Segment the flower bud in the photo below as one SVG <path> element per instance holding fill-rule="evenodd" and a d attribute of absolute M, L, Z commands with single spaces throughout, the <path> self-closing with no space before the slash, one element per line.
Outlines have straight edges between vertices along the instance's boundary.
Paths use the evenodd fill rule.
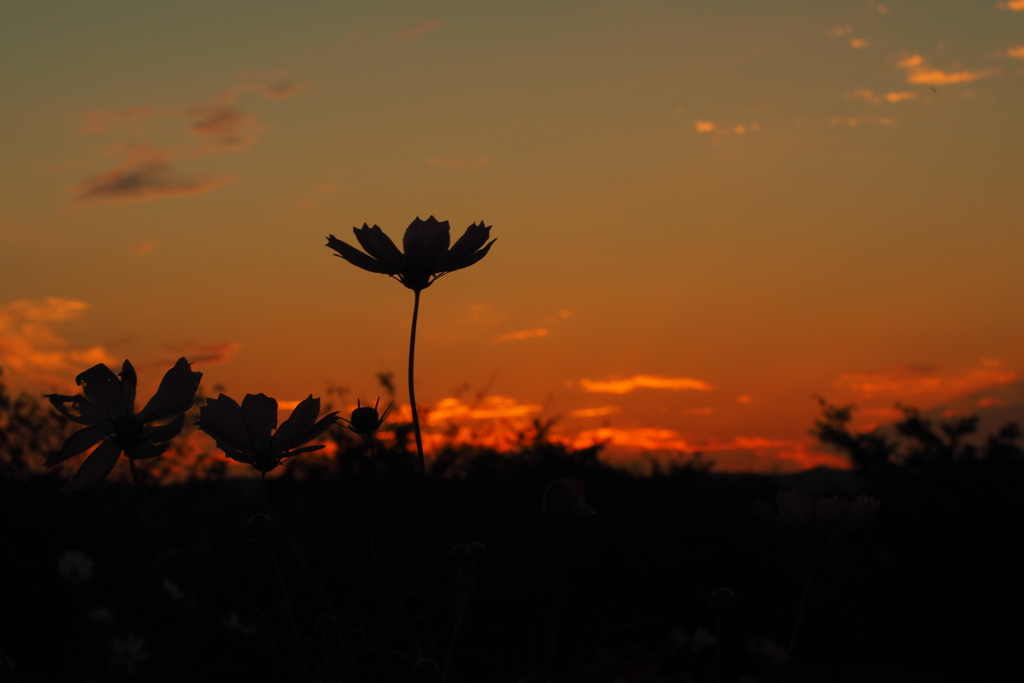
<path fill-rule="evenodd" d="M 556 479 L 550 483 L 544 494 L 543 501 L 543 511 L 550 519 L 560 524 L 574 524 L 579 525 L 587 522 L 595 513 L 585 502 L 585 483 L 574 477 L 570 476 Z"/>
<path fill-rule="evenodd" d="M 413 680 L 417 683 L 435 683 L 441 681 L 441 672 L 436 660 L 425 658 L 420 658 L 413 667 Z"/>
<path fill-rule="evenodd" d="M 349 428 L 354 432 L 364 436 L 368 436 L 373 434 L 380 429 L 389 413 L 392 409 L 393 403 L 388 405 L 383 415 L 379 414 L 377 408 L 379 404 L 379 398 L 374 407 L 366 406 L 361 406 L 357 399 L 357 408 L 353 411 L 349 420 Z"/>
<path fill-rule="evenodd" d="M 723 587 L 713 591 L 710 597 L 710 601 L 713 607 L 719 611 L 725 611 L 733 609 L 736 604 L 736 599 L 734 593 L 728 588 Z"/>

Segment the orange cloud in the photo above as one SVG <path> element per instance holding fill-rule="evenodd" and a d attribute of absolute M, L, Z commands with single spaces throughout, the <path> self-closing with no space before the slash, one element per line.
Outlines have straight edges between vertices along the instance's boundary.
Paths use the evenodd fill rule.
<path fill-rule="evenodd" d="M 417 26 L 395 34 L 391 38 L 391 43 L 397 43 L 409 41 L 424 35 L 442 26 L 443 22 L 438 19 L 431 19 L 423 22 Z"/>
<path fill-rule="evenodd" d="M 1006 54 L 1008 57 L 1013 58 L 1024 59 L 1024 45 L 1012 47 L 1007 49 Z"/>
<path fill-rule="evenodd" d="M 851 33 L 852 33 L 853 29 L 851 26 L 841 26 L 833 28 L 826 32 L 826 35 L 830 37 L 842 37 Z"/>
<path fill-rule="evenodd" d="M 965 70 L 953 72 L 947 72 L 931 66 L 919 55 L 915 54 L 905 58 L 898 62 L 897 67 L 907 70 L 907 81 L 915 84 L 938 85 L 949 85 L 970 82 L 996 75 L 999 70 L 994 68 L 981 71 L 973 71 Z"/>
<path fill-rule="evenodd" d="M 630 393 L 639 388 L 661 389 L 675 391 L 689 390 L 704 391 L 712 391 L 713 387 L 704 381 L 688 378 L 671 378 L 659 376 L 643 375 L 636 375 L 630 378 L 619 380 L 594 381 L 587 379 L 580 379 L 580 385 L 585 391 L 593 393 L 602 393 L 623 394 Z"/>
<path fill-rule="evenodd" d="M 20 300 L 0 305 L 0 366 L 10 370 L 21 380 L 40 385 L 68 390 L 74 385 L 72 378 L 83 370 L 99 363 L 113 364 L 113 360 L 103 347 L 70 348 L 70 342 L 56 333 L 53 328 L 60 323 L 80 317 L 91 306 L 85 302 L 57 297 L 52 297 L 40 300 Z"/>
<path fill-rule="evenodd" d="M 605 406 L 601 407 L 577 409 L 570 412 L 570 416 L 579 418 L 600 417 L 609 415 L 620 412 L 621 408 L 614 406 Z"/>
<path fill-rule="evenodd" d="M 706 133 L 713 132 L 716 128 L 715 122 L 699 120 L 695 122 L 695 131 L 702 133 Z"/>
<path fill-rule="evenodd" d="M 886 126 L 893 125 L 895 122 L 888 117 L 877 117 L 873 116 L 861 117 L 848 117 L 846 118 L 834 116 L 829 121 L 830 125 L 837 126 L 857 127 L 863 125 L 879 125 Z"/>
<path fill-rule="evenodd" d="M 1013 11 L 1024 11 L 1024 0 L 1007 0 L 1009 1 L 1001 2 L 997 3 L 997 6 L 1002 9 Z"/>
<path fill-rule="evenodd" d="M 864 398 L 910 399 L 932 405 L 991 387 L 1007 384 L 1021 379 L 1016 373 L 1002 368 L 998 360 L 984 358 L 979 366 L 961 375 L 944 374 L 937 368 L 926 366 L 908 366 L 880 372 L 843 373 L 833 384 L 838 388 Z"/>
<path fill-rule="evenodd" d="M 492 341 L 499 342 L 515 341 L 550 336 L 550 331 L 545 328 L 538 328 L 538 329 L 519 331 L 505 334 L 494 337 Z"/>
<path fill-rule="evenodd" d="M 95 175 L 80 182 L 72 191 L 76 204 L 139 202 L 168 197 L 184 196 L 202 193 L 235 182 L 238 176 L 221 177 L 197 176 L 189 178 L 176 177 L 170 171 L 170 150 L 139 145 L 132 147 L 125 162 L 112 170 Z"/>
<path fill-rule="evenodd" d="M 429 424 L 434 425 L 444 422 L 459 419 L 484 420 L 494 420 L 523 418 L 541 411 L 543 406 L 535 404 L 520 404 L 514 398 L 499 396 L 490 396 L 485 398 L 476 405 L 467 405 L 457 398 L 447 398 L 443 399 L 427 412 L 425 421 Z"/>
<path fill-rule="evenodd" d="M 669 429 L 644 428 L 623 429 L 601 428 L 582 432 L 571 441 L 574 447 L 583 448 L 598 444 L 605 446 L 600 457 L 612 464 L 632 470 L 648 470 L 651 461 L 666 464 L 685 462 L 677 454 L 715 453 L 715 470 L 720 471 L 754 471 L 801 470 L 824 465 L 839 468 L 850 468 L 847 459 L 834 454 L 811 451 L 807 443 L 790 440 L 739 436 L 727 438 L 692 441 Z M 646 454 L 647 462 L 637 457 L 640 452 Z"/>
<path fill-rule="evenodd" d="M 884 101 L 892 103 L 896 103 L 907 100 L 914 99 L 917 97 L 916 93 L 908 91 L 888 92 L 883 95 L 877 94 L 871 90 L 864 88 L 852 92 L 847 96 L 852 99 L 862 99 L 873 105 L 879 105 Z"/>
<path fill-rule="evenodd" d="M 871 43 L 866 39 L 855 38 L 850 40 L 850 46 L 855 49 L 862 49 L 868 47 Z"/>

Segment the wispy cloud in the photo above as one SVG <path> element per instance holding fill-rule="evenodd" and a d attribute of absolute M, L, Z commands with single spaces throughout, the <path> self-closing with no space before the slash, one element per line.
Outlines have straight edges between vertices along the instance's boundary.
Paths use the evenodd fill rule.
<path fill-rule="evenodd" d="M 704 134 L 711 134 L 712 142 L 718 144 L 723 137 L 736 135 L 741 136 L 751 132 L 756 132 L 760 130 L 760 124 L 756 122 L 748 124 L 722 124 L 707 120 L 697 120 L 694 124 L 694 130 L 699 133 Z"/>
<path fill-rule="evenodd" d="M 52 297 L 47 299 L 22 300 L 0 305 L 0 365 L 13 372 L 18 379 L 39 385 L 69 390 L 73 385 L 73 377 L 85 369 L 99 363 L 113 364 L 113 360 L 102 346 L 93 346 L 86 348 L 72 348 L 70 342 L 55 331 L 58 324 L 78 318 L 91 307 L 88 303 L 71 299 Z"/>
<path fill-rule="evenodd" d="M 614 406 L 601 406 L 603 407 L 584 408 L 571 411 L 569 416 L 580 418 L 602 417 L 621 412 L 621 408 Z"/>
<path fill-rule="evenodd" d="M 262 86 L 261 92 L 264 97 L 269 100 L 284 100 L 295 96 L 309 89 L 309 84 L 305 83 L 286 80 L 280 81 L 273 81 Z"/>
<path fill-rule="evenodd" d="M 539 412 L 544 408 L 538 404 L 521 404 L 513 398 L 501 396 L 488 396 L 475 405 L 467 405 L 457 398 L 445 398 L 438 402 L 426 415 L 427 424 L 436 424 L 459 419 L 484 420 L 494 420 L 523 418 Z"/>
<path fill-rule="evenodd" d="M 844 373 L 833 383 L 835 387 L 867 399 L 878 398 L 889 400 L 912 400 L 930 405 L 985 389 L 1017 381 L 1021 378 L 1014 372 L 1003 368 L 997 359 L 983 359 L 979 365 L 962 374 L 943 373 L 939 368 L 928 366 L 908 366 L 875 372 Z"/>
<path fill-rule="evenodd" d="M 214 152 L 239 152 L 248 149 L 256 140 L 261 129 L 258 125 L 254 116 L 239 109 L 232 104 L 222 103 L 210 103 L 189 109 L 189 115 L 192 120 L 190 127 L 191 131 L 205 142 L 195 154 L 204 154 Z"/>
<path fill-rule="evenodd" d="M 1005 55 L 1011 58 L 1024 59 L 1024 45 L 1019 46 L 1015 46 L 1007 49 Z"/>
<path fill-rule="evenodd" d="M 701 120 L 695 121 L 695 130 L 700 133 L 709 133 L 715 131 L 716 127 L 715 123 L 711 121 Z"/>
<path fill-rule="evenodd" d="M 888 117 L 867 116 L 857 117 L 845 117 L 833 116 L 829 121 L 829 125 L 836 126 L 856 127 L 866 125 L 875 125 L 888 126 L 892 125 L 896 122 Z"/>
<path fill-rule="evenodd" d="M 1024 11 L 1024 0 L 1008 0 L 1006 1 L 998 2 L 997 5 L 1000 9 L 1003 9 L 1013 11 Z"/>
<path fill-rule="evenodd" d="M 826 36 L 831 37 L 842 37 L 848 35 L 853 32 L 852 26 L 841 26 L 835 27 L 831 29 L 826 32 Z"/>
<path fill-rule="evenodd" d="M 851 99 L 862 99 L 874 105 L 878 105 L 883 102 L 896 103 L 913 99 L 917 97 L 916 93 L 909 91 L 902 91 L 883 93 L 885 94 L 876 93 L 869 89 L 864 88 L 852 92 L 847 96 Z"/>
<path fill-rule="evenodd" d="M 516 341 L 535 338 L 545 337 L 550 335 L 550 330 L 543 328 L 513 332 L 504 334 L 494 337 L 492 341 L 497 342 L 501 342 Z"/>
<path fill-rule="evenodd" d="M 898 61 L 896 66 L 907 71 L 907 81 L 911 83 L 929 85 L 949 85 L 970 82 L 994 76 L 1000 72 L 995 68 L 978 71 L 965 70 L 953 71 L 945 71 L 934 67 L 927 63 L 921 55 L 913 54 Z"/>
<path fill-rule="evenodd" d="M 870 46 L 870 41 L 866 39 L 860 38 L 855 38 L 850 40 L 849 45 L 854 49 L 862 49 Z"/>
<path fill-rule="evenodd" d="M 645 388 L 675 391 L 691 390 L 700 391 L 713 391 L 713 386 L 701 380 L 686 378 L 676 378 L 647 375 L 636 375 L 628 379 L 595 381 L 587 379 L 580 379 L 580 385 L 585 391 L 593 393 L 602 393 L 623 394 L 630 393 L 640 388 Z"/>
<path fill-rule="evenodd" d="M 104 203 L 110 204 L 147 201 L 155 199 L 199 194 L 235 182 L 238 176 L 214 177 L 203 175 L 188 177 L 178 176 L 171 172 L 169 160 L 171 156 L 170 149 L 136 145 L 129 148 L 128 158 L 114 169 L 94 175 L 80 182 L 72 191 L 75 204 Z"/>
<path fill-rule="evenodd" d="M 238 342 L 225 342 L 210 344 L 199 344 L 187 341 L 177 344 L 164 345 L 165 350 L 170 351 L 175 358 L 185 356 L 190 363 L 209 365 L 223 364 L 229 361 L 235 352 L 242 348 Z"/>
<path fill-rule="evenodd" d="M 399 43 L 413 40 L 439 28 L 443 25 L 443 21 L 439 19 L 430 19 L 425 21 L 414 27 L 394 34 L 391 39 L 391 43 Z"/>

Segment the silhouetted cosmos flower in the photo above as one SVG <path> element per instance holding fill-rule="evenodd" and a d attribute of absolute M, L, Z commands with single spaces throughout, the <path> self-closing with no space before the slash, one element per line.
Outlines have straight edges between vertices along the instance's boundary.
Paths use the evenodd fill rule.
<path fill-rule="evenodd" d="M 751 504 L 753 512 L 778 531 L 799 534 L 820 540 L 825 539 L 835 534 L 849 533 L 865 525 L 880 508 L 882 502 L 862 494 L 852 502 L 838 496 L 827 498 L 820 498 L 814 503 L 803 493 L 794 489 L 787 492 L 779 491 L 776 497 L 777 512 L 758 499 Z"/>
<path fill-rule="evenodd" d="M 317 421 L 320 410 L 320 399 L 310 396 L 299 403 L 288 418 L 278 428 L 277 423 L 278 401 L 261 393 L 256 395 L 247 394 L 240 406 L 234 399 L 222 394 L 216 399 L 209 400 L 200 410 L 198 427 L 214 439 L 218 448 L 222 449 L 228 458 L 251 465 L 263 474 L 277 467 L 283 460 L 303 453 L 324 449 L 324 445 L 302 446 L 325 433 L 337 420 L 337 412 L 332 413 Z"/>
<path fill-rule="evenodd" d="M 585 495 L 585 484 L 580 480 L 571 476 L 556 479 L 551 482 L 545 491 L 542 503 L 543 512 L 551 519 L 557 523 L 579 525 L 587 522 L 596 513 L 586 504 Z"/>
<path fill-rule="evenodd" d="M 79 374 L 75 379 L 85 395 L 68 396 L 56 394 L 46 395 L 52 404 L 66 419 L 87 426 L 68 437 L 60 452 L 50 455 L 45 464 L 50 467 L 100 444 L 87 458 L 63 490 L 70 491 L 83 489 L 102 481 L 113 468 L 122 451 L 133 460 L 157 457 L 167 450 L 170 440 L 179 434 L 184 424 L 185 414 L 192 406 L 202 373 L 192 371 L 184 356 L 165 374 L 156 393 L 141 411 L 135 412 L 137 377 L 131 362 L 125 359 L 119 377 L 101 363 Z"/>
<path fill-rule="evenodd" d="M 450 229 L 448 221 L 438 221 L 431 215 L 426 221 L 416 218 L 406 230 L 403 241 L 404 253 L 399 250 L 388 236 L 376 225 L 353 228 L 356 238 L 366 253 L 330 235 L 326 246 L 333 248 L 343 258 L 354 265 L 371 272 L 386 274 L 397 279 L 410 289 L 420 291 L 444 274 L 473 265 L 486 255 L 495 240 L 488 242 L 490 227 L 481 222 L 471 225 L 450 249 Z"/>

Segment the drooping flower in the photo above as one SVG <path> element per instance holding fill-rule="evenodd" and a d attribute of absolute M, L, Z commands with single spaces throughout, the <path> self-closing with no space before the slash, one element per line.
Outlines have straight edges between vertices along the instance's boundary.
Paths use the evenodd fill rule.
<path fill-rule="evenodd" d="M 753 512 L 775 529 L 782 532 L 803 535 L 817 541 L 826 540 L 832 535 L 849 533 L 865 525 L 880 508 L 881 501 L 862 494 L 852 502 L 838 496 L 820 498 L 814 503 L 801 492 L 793 489 L 787 492 L 779 491 L 776 497 L 777 512 L 761 501 L 756 499 L 752 504 Z"/>
<path fill-rule="evenodd" d="M 450 229 L 448 221 L 438 221 L 431 215 L 426 221 L 416 218 L 406 230 L 403 241 L 404 253 L 399 250 L 388 236 L 376 225 L 353 228 L 356 238 L 365 251 L 361 251 L 332 235 L 328 237 L 327 246 L 337 251 L 338 255 L 354 265 L 371 272 L 385 274 L 395 278 L 414 291 L 420 291 L 444 274 L 473 265 L 485 256 L 495 240 L 488 242 L 490 227 L 482 223 L 472 224 L 450 249 Z"/>
<path fill-rule="evenodd" d="M 348 424 L 348 428 L 355 433 L 365 436 L 371 435 L 378 431 L 393 408 L 393 402 L 388 405 L 383 414 L 378 414 L 379 398 L 374 406 L 361 406 L 357 398 L 357 407 L 352 413 L 350 419 L 345 420 Z"/>
<path fill-rule="evenodd" d="M 85 395 L 68 396 L 56 394 L 46 395 L 51 403 L 64 417 L 86 427 L 69 436 L 60 452 L 50 455 L 45 464 L 51 467 L 100 444 L 88 457 L 63 491 L 83 490 L 103 480 L 113 468 L 122 451 L 132 460 L 156 457 L 168 450 L 170 440 L 179 434 L 184 425 L 185 414 L 192 406 L 202 373 L 191 371 L 189 363 L 183 356 L 164 376 L 156 393 L 141 411 L 135 412 L 137 377 L 131 362 L 125 360 L 120 374 L 116 375 L 103 364 L 99 364 L 78 375 L 76 381 Z"/>
<path fill-rule="evenodd" d="M 586 504 L 585 495 L 585 486 L 582 481 L 571 476 L 556 479 L 551 482 L 545 491 L 542 504 L 543 512 L 556 523 L 580 525 L 586 522 L 596 513 Z"/>
<path fill-rule="evenodd" d="M 201 408 L 198 427 L 214 439 L 218 448 L 222 449 L 228 458 L 251 465 L 262 473 L 270 472 L 288 458 L 304 453 L 324 449 L 324 445 L 303 446 L 329 430 L 337 421 L 337 412 L 332 413 L 317 421 L 320 410 L 320 399 L 310 396 L 299 403 L 288 418 L 278 428 L 277 423 L 278 401 L 261 393 L 246 395 L 241 405 L 228 396 L 221 394 Z"/>

